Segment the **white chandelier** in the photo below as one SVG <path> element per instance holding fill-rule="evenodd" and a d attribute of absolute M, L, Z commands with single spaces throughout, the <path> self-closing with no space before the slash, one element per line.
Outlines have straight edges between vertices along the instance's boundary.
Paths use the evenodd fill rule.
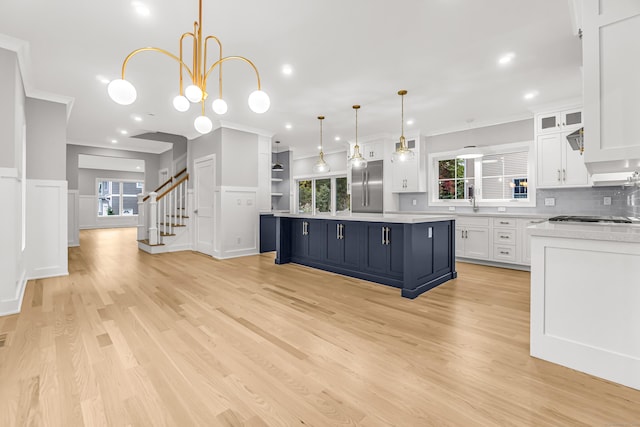
<path fill-rule="evenodd" d="M 222 63 L 231 60 L 242 60 L 251 66 L 255 72 L 257 80 L 257 89 L 251 93 L 248 99 L 249 108 L 256 113 L 261 114 L 267 111 L 270 106 L 269 96 L 262 90 L 259 73 L 252 61 L 242 56 L 222 56 L 222 45 L 219 39 L 212 35 L 202 38 L 202 0 L 199 0 L 199 12 L 198 21 L 194 23 L 194 32 L 185 32 L 180 38 L 180 47 L 178 56 L 160 48 L 146 47 L 134 50 L 125 59 L 122 66 L 122 78 L 111 81 L 108 86 L 108 93 L 112 100 L 121 105 L 130 105 L 136 100 L 137 94 L 135 87 L 125 79 L 125 72 L 129 60 L 140 52 L 153 51 L 165 54 L 179 63 L 179 94 L 173 99 L 173 107 L 180 112 L 186 112 L 190 107 L 190 103 L 201 103 L 202 114 L 194 120 L 194 126 L 197 131 L 203 134 L 210 132 L 213 127 L 212 121 L 205 115 L 205 101 L 208 97 L 207 88 L 207 80 L 211 72 L 217 67 L 219 71 L 219 89 L 218 98 L 213 101 L 211 107 L 215 113 L 221 115 L 227 112 L 227 105 L 222 96 Z M 193 40 L 193 49 L 192 68 L 189 68 L 183 60 L 183 41 L 190 36 Z M 219 47 L 219 59 L 207 68 L 207 46 L 210 39 L 215 40 Z M 183 74 L 185 70 L 192 83 L 183 89 Z"/>

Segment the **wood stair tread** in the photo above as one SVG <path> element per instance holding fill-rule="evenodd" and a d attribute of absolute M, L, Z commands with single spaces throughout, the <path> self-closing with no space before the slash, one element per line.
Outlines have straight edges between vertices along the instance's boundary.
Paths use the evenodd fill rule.
<path fill-rule="evenodd" d="M 138 240 L 139 243 L 147 244 L 146 245 L 155 247 L 156 246 L 164 246 L 164 244 L 163 243 L 159 243 L 154 245 L 150 244 L 148 239 L 144 239 L 142 240 Z"/>
<path fill-rule="evenodd" d="M 165 237 L 174 236 L 177 234 L 167 233 L 162 232 L 161 231 L 160 236 Z"/>
<path fill-rule="evenodd" d="M 163 226 L 165 225 L 175 227 L 186 227 L 186 225 L 178 224 L 165 223 L 161 223 L 158 225 L 163 225 Z"/>
<path fill-rule="evenodd" d="M 189 217 L 190 216 L 178 215 L 167 215 L 167 217 L 179 218 L 188 219 Z"/>

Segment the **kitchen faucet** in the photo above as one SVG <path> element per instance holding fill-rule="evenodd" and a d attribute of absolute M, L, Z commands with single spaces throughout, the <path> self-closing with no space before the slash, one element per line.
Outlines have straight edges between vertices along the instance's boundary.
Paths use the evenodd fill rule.
<path fill-rule="evenodd" d="M 479 210 L 479 207 L 477 206 L 474 186 L 473 185 L 469 185 L 468 189 L 468 193 L 470 197 L 470 203 L 471 201 L 473 211 L 476 212 Z"/>

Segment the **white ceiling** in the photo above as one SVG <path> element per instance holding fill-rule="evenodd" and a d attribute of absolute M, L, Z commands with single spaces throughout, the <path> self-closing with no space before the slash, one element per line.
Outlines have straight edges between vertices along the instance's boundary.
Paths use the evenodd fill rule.
<path fill-rule="evenodd" d="M 327 153 L 344 148 L 344 141 L 354 138 L 355 117 L 351 105 L 359 103 L 359 135 L 400 134 L 400 89 L 409 90 L 405 100 L 405 119 L 414 119 L 414 125 L 405 127 L 405 134 L 417 129 L 426 134 L 469 127 L 470 118 L 477 125 L 531 116 L 531 106 L 581 96 L 581 44 L 573 34 L 568 0 L 335 0 L 313 1 L 287 0 L 204 0 L 203 33 L 217 35 L 223 43 L 224 55 L 241 55 L 253 60 L 260 72 L 263 88 L 271 97 L 271 110 L 259 116 L 249 110 L 246 99 L 256 87 L 253 71 L 241 61 L 224 63 L 224 96 L 230 108 L 223 121 L 265 130 L 301 155 L 316 152 L 319 139 L 318 115 L 324 115 L 324 142 Z M 177 113 L 170 104 L 178 89 L 178 64 L 161 54 L 144 52 L 130 61 L 126 76 L 137 88 L 138 100 L 127 108 L 113 103 L 96 77 L 118 78 L 124 57 L 137 47 L 156 46 L 177 53 L 179 35 L 190 30 L 197 17 L 197 1 L 140 0 L 151 10 L 146 19 L 136 14 L 130 0 L 96 2 L 83 0 L 24 0 L 3 2 L 0 18 L 0 33 L 30 42 L 34 86 L 38 89 L 76 98 L 68 126 L 68 139 L 74 143 L 136 150 L 140 141 L 119 134 L 124 129 L 133 135 L 152 130 L 194 137 L 193 121 L 200 111 L 195 105 L 186 113 Z M 498 58 L 506 52 L 514 52 L 516 57 L 509 66 L 498 66 Z M 530 102 L 523 99 L 524 93 L 536 89 L 540 95 Z M 208 82 L 210 92 L 217 93 L 217 76 L 212 75 Z M 281 73 L 282 64 L 290 64 L 295 71 L 290 77 Z M 144 149 L 163 152 L 167 145 Z M 206 115 L 215 118 L 209 102 Z M 142 122 L 133 121 L 133 114 L 142 117 Z M 335 136 L 343 137 L 340 143 L 334 141 Z"/>

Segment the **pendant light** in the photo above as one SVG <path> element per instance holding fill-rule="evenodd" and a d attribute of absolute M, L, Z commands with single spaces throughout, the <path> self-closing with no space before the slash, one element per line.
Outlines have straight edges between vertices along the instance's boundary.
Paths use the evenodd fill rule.
<path fill-rule="evenodd" d="M 356 115 L 355 140 L 355 144 L 353 154 L 349 159 L 349 163 L 351 167 L 356 169 L 363 168 L 367 168 L 367 162 L 360 152 L 360 148 L 358 144 L 358 109 L 361 109 L 360 105 L 355 105 L 352 107 L 355 111 Z"/>
<path fill-rule="evenodd" d="M 317 117 L 320 122 L 320 149 L 318 161 L 316 163 L 313 167 L 313 173 L 325 173 L 331 171 L 329 166 L 324 159 L 323 146 L 322 120 L 326 117 L 322 116 Z"/>
<path fill-rule="evenodd" d="M 276 161 L 273 165 L 272 167 L 272 171 L 276 172 L 280 172 L 284 171 L 284 166 L 279 162 L 278 157 L 279 152 L 278 147 L 278 146 L 280 143 L 280 141 L 275 141 L 276 147 Z"/>
<path fill-rule="evenodd" d="M 397 147 L 392 156 L 392 162 L 405 162 L 411 160 L 415 158 L 415 153 L 407 147 L 406 140 L 404 136 L 404 97 L 408 92 L 405 90 L 401 90 L 397 93 L 402 97 L 402 121 L 401 134 L 398 147 Z"/>

